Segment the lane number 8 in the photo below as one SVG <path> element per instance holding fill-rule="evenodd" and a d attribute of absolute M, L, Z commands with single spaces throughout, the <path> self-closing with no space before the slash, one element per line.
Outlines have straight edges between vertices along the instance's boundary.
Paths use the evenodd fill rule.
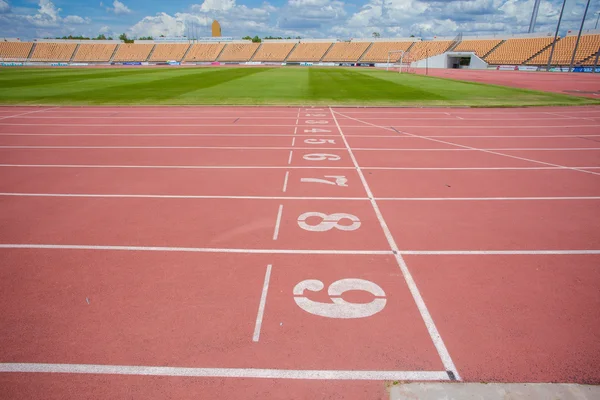
<path fill-rule="evenodd" d="M 328 231 L 334 228 L 344 231 L 353 231 L 357 229 L 362 225 L 358 217 L 352 214 L 342 213 L 327 214 L 319 212 L 306 212 L 298 217 L 298 225 L 303 229 L 310 231 L 321 232 Z M 315 225 L 311 225 L 306 222 L 306 220 L 311 217 L 320 217 L 322 221 Z M 338 222 L 348 219 L 351 223 L 348 225 L 342 225 Z"/>

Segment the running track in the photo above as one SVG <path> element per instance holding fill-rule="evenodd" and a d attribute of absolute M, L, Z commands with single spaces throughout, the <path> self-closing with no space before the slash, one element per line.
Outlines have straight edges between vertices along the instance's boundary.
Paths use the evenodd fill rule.
<path fill-rule="evenodd" d="M 4 107 L 0 108 L 0 346 L 0 386 L 9 398 L 321 398 L 382 399 L 390 381 L 419 380 L 600 383 L 600 108 L 448 109 L 161 107 L 46 108 Z"/>

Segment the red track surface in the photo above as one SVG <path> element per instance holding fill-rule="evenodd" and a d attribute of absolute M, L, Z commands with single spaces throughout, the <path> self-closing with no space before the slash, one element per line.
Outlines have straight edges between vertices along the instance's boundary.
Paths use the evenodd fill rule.
<path fill-rule="evenodd" d="M 543 91 L 547 91 L 593 98 L 600 98 L 600 74 L 584 73 L 542 72 L 508 71 L 486 70 L 433 69 L 427 71 L 429 75 L 461 80 L 471 81 Z M 425 69 L 418 69 L 417 73 L 422 74 L 426 73 Z"/>
<path fill-rule="evenodd" d="M 461 109 L 167 108 L 154 107 L 50 108 L 4 107 L 0 109 L 0 279 L 3 283 L 0 300 L 0 386 L 9 398 L 229 398 L 326 398 L 385 399 L 387 382 L 395 380 L 437 380 L 600 383 L 600 268 L 600 108 Z"/>

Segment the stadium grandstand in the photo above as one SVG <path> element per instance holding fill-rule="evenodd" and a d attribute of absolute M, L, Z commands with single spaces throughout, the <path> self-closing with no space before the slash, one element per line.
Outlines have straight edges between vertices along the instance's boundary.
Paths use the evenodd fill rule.
<path fill-rule="evenodd" d="M 484 60 L 490 64 L 501 65 L 519 65 L 524 63 L 551 45 L 553 41 L 553 37 L 530 37 L 526 38 L 510 38 L 502 43 L 490 54 Z"/>
<path fill-rule="evenodd" d="M 184 61 L 191 62 L 212 62 L 216 61 L 218 57 L 224 49 L 225 45 L 224 43 L 197 43 L 193 44 L 185 57 Z"/>
<path fill-rule="evenodd" d="M 45 61 L 66 62 L 70 61 L 78 44 L 75 43 L 38 42 L 36 45 L 30 57 L 31 61 Z"/>
<path fill-rule="evenodd" d="M 288 56 L 297 43 L 297 40 L 292 42 L 266 42 L 262 44 L 252 59 L 253 61 L 268 62 L 281 62 L 285 61 Z"/>
<path fill-rule="evenodd" d="M 119 45 L 119 46 L 113 60 L 119 62 L 142 62 L 147 60 L 150 53 L 155 45 L 153 44 L 148 44 L 127 43 Z"/>
<path fill-rule="evenodd" d="M 336 42 L 331 48 L 323 58 L 323 61 L 328 62 L 357 62 L 365 52 L 371 44 L 370 42 Z"/>
<path fill-rule="evenodd" d="M 79 45 L 73 58 L 73 61 L 78 62 L 108 62 L 111 58 L 115 51 L 117 47 L 116 43 L 107 44 L 97 43 L 84 43 Z"/>
<path fill-rule="evenodd" d="M 390 62 L 395 62 L 399 60 L 401 56 L 401 53 L 394 53 L 390 55 L 390 51 L 397 51 L 401 50 L 405 52 L 413 45 L 414 41 L 375 41 L 372 45 L 361 59 L 362 62 L 371 62 L 382 63 L 388 61 L 388 55 L 390 58 Z"/>
<path fill-rule="evenodd" d="M 255 43 L 249 42 L 241 43 L 229 43 L 225 48 L 219 57 L 219 61 L 230 62 L 248 62 L 252 57 L 255 53 L 260 45 L 259 43 Z"/>
<path fill-rule="evenodd" d="M 502 43 L 502 39 L 469 39 L 463 40 L 454 48 L 454 51 L 461 52 L 474 52 L 478 56 L 482 58 L 492 51 L 495 47 Z"/>
<path fill-rule="evenodd" d="M 329 41 L 325 42 L 300 42 L 288 57 L 287 60 L 289 62 L 319 62 L 332 46 L 334 42 Z"/>
<path fill-rule="evenodd" d="M 435 40 L 433 41 L 420 41 L 415 43 L 410 49 L 411 59 L 417 61 L 424 59 L 428 57 L 432 57 L 446 52 L 453 43 L 453 41 L 449 40 Z"/>
<path fill-rule="evenodd" d="M 181 61 L 189 48 L 191 44 L 185 43 L 161 43 L 156 45 L 150 57 L 149 61 Z"/>
<path fill-rule="evenodd" d="M 2 41 L 0 44 L 0 59 L 4 61 L 25 61 L 28 57 L 30 53 L 34 43 L 27 42 L 11 41 Z"/>
<path fill-rule="evenodd" d="M 596 54 L 600 48 L 600 34 L 592 34 L 590 35 L 582 35 L 575 57 L 574 64 L 593 65 Z M 557 40 L 551 62 L 554 65 L 567 65 L 570 63 L 575 47 L 577 36 L 567 36 Z M 530 65 L 547 65 L 551 51 L 552 46 L 550 45 L 526 63 Z"/>
<path fill-rule="evenodd" d="M 431 68 L 493 68 L 502 66 L 545 67 L 548 62 L 554 37 L 552 33 L 509 35 L 505 37 L 474 37 L 436 38 L 432 40 L 417 38 L 377 39 L 354 39 L 350 41 L 314 40 L 266 40 L 262 43 L 254 43 L 248 40 L 219 39 L 215 41 L 208 39 L 194 43 L 187 41 L 152 41 L 148 40 L 125 43 L 118 41 L 60 40 L 39 40 L 31 42 L 23 42 L 17 39 L 6 39 L 0 42 L 0 58 L 2 62 L 49 63 L 107 63 L 142 62 L 155 63 L 171 61 L 197 64 L 218 62 L 235 63 L 279 63 L 293 65 L 304 63 L 319 63 L 330 66 L 336 63 L 383 67 L 388 62 L 397 63 L 401 56 L 401 50 L 405 52 L 404 61 L 418 68 L 425 66 L 423 60 L 428 59 L 427 66 Z M 581 36 L 574 61 L 574 66 L 589 66 L 594 64 L 600 47 L 600 31 L 589 30 Z M 551 65 L 556 66 L 569 66 L 578 36 L 570 34 L 557 39 Z M 476 56 L 474 63 L 464 62 L 465 58 Z"/>

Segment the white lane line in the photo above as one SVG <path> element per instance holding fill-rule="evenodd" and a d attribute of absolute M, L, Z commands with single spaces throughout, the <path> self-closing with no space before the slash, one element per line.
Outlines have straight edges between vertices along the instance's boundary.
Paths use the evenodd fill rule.
<path fill-rule="evenodd" d="M 524 170 L 560 170 L 565 171 L 565 169 L 557 166 L 558 167 L 362 167 L 363 170 L 417 170 L 415 171 L 424 170 L 438 171 L 455 170 Z M 575 168 L 584 169 L 600 169 L 600 166 L 578 166 Z"/>
<path fill-rule="evenodd" d="M 430 138 L 426 138 L 418 135 L 409 133 L 405 131 L 398 131 L 392 127 L 376 126 L 378 127 L 384 129 L 391 130 L 409 137 L 419 138 L 430 141 L 441 143 L 472 150 L 476 150 L 482 152 L 501 156 L 539 164 L 557 167 L 564 169 L 567 169 L 595 175 L 600 175 L 600 173 L 573 167 L 569 167 L 553 163 L 545 162 L 523 157 L 497 152 L 454 143 L 442 140 Z M 377 126 L 370 123 L 358 120 L 354 118 L 345 116 L 344 114 L 336 113 L 342 116 L 352 119 L 359 122 Z"/>
<path fill-rule="evenodd" d="M 23 119 L 56 119 L 75 120 L 96 119 L 127 120 L 167 120 L 174 119 L 173 116 L 158 116 L 154 115 L 148 116 L 129 116 L 125 115 L 115 116 L 49 116 L 28 115 L 40 111 L 35 111 L 13 116 L 14 117 L 26 115 Z M 565 116 L 553 113 L 547 112 L 545 114 L 554 116 L 556 118 L 544 117 L 536 117 L 512 118 L 508 115 L 495 118 L 475 118 L 467 117 L 471 121 L 541 121 L 554 120 L 577 119 L 587 119 L 584 117 L 577 117 Z M 381 120 L 418 121 L 427 120 L 446 121 L 458 119 L 464 120 L 467 119 L 459 116 L 434 118 L 428 117 L 392 117 L 368 116 L 360 118 L 366 120 Z M 239 116 L 238 115 L 226 116 L 206 116 L 180 115 L 175 119 L 182 120 L 208 119 L 211 120 L 230 120 Z M 294 116 L 245 116 L 240 118 L 251 120 L 293 120 Z M 318 117 L 322 119 L 328 120 L 331 118 L 325 117 Z"/>
<path fill-rule="evenodd" d="M 52 373 L 130 375 L 188 377 L 256 378 L 279 379 L 344 380 L 375 380 L 446 381 L 450 380 L 446 371 L 383 371 L 361 370 L 303 370 L 269 369 L 239 368 L 203 368 L 181 367 L 136 366 L 114 365 L 74 364 L 26 363 L 0 363 L 0 372 L 7 373 Z"/>
<path fill-rule="evenodd" d="M 299 127 L 295 126 L 294 129 L 294 135 L 298 134 L 297 133 L 297 128 Z"/>
<path fill-rule="evenodd" d="M 282 192 L 286 193 L 288 181 L 289 175 L 289 171 L 286 171 L 286 173 L 284 179 L 283 187 Z"/>
<path fill-rule="evenodd" d="M 519 148 L 503 147 L 501 148 L 477 148 L 477 150 L 465 148 L 353 148 L 354 151 L 418 151 L 425 152 L 429 151 L 438 152 L 452 152 L 461 151 L 465 152 L 474 151 L 547 151 L 595 151 L 600 150 L 600 147 L 573 147 L 561 148 L 557 147 L 531 148 Z M 334 150 L 339 148 L 328 148 L 328 150 Z"/>
<path fill-rule="evenodd" d="M 36 193 L 14 192 L 0 192 L 0 196 L 15 197 L 54 197 L 77 198 L 141 198 L 180 199 L 232 199 L 255 200 L 321 200 L 344 201 L 368 201 L 367 197 L 326 197 L 292 196 L 245 196 L 223 195 L 172 195 L 150 194 L 112 194 L 92 193 L 88 194 L 84 193 Z"/>
<path fill-rule="evenodd" d="M 274 231 L 273 238 L 274 241 L 278 239 L 279 232 L 282 215 L 283 209 L 283 205 L 282 203 L 279 207 Z"/>
<path fill-rule="evenodd" d="M 371 190 L 350 146 L 349 145 L 332 108 L 330 106 L 329 110 L 350 156 L 362 183 L 365 191 L 370 199 L 372 206 L 390 247 L 394 253 L 394 256 L 401 270 L 403 276 L 425 324 L 429 334 L 446 370 L 452 372 L 456 380 L 461 381 L 460 376 L 431 316 L 416 284 L 402 256 L 387 224 L 380 210 Z"/>
<path fill-rule="evenodd" d="M 566 115 L 562 115 L 557 113 L 547 112 L 546 113 L 546 114 L 556 116 L 563 118 L 572 119 L 581 119 L 590 121 L 594 121 L 594 117 L 590 118 L 582 117 L 578 117 Z"/>
<path fill-rule="evenodd" d="M 0 133 L 0 136 L 45 136 L 52 137 L 56 136 L 60 137 L 79 136 L 104 136 L 109 137 L 114 136 L 119 137 L 123 136 L 140 137 L 214 137 L 278 137 L 294 137 L 290 134 L 253 134 L 199 133 L 171 133 L 167 134 L 163 133 L 103 133 Z M 598 134 L 575 134 L 549 135 L 488 135 L 484 136 L 478 135 L 423 135 L 422 138 L 473 138 L 477 139 L 498 138 L 510 138 L 514 139 L 529 138 L 570 138 L 593 137 L 600 137 Z M 350 138 L 395 138 L 400 140 L 404 137 L 396 135 L 346 135 Z M 319 137 L 337 137 L 340 135 L 323 134 L 319 134 Z M 313 137 L 313 134 L 301 135 L 306 136 Z"/>
<path fill-rule="evenodd" d="M 0 167 L 11 168 L 85 168 L 128 169 L 317 169 L 354 170 L 354 167 L 328 166 L 229 166 L 225 165 L 221 166 L 179 165 L 125 165 L 65 164 L 0 164 Z M 367 167 L 360 167 L 364 170 L 565 170 L 564 168 L 558 167 L 374 167 Z M 578 169 L 600 169 L 600 166 L 577 166 Z"/>
<path fill-rule="evenodd" d="M 293 127 L 297 125 L 281 124 L 270 124 L 266 125 L 262 124 L 166 124 L 51 124 L 43 123 L 39 124 L 7 123 L 1 122 L 0 126 L 30 126 L 43 127 L 48 126 L 71 127 L 149 127 L 166 129 L 168 127 L 239 127 L 243 128 L 258 127 L 264 127 L 268 128 L 279 127 Z M 587 128 L 600 127 L 600 124 L 585 124 L 581 125 L 534 125 L 530 126 L 514 125 L 490 126 L 482 125 L 403 125 L 404 128 L 434 128 L 441 129 L 456 128 L 461 130 L 468 129 L 546 129 L 569 128 Z M 365 128 L 365 125 L 348 125 L 343 128 Z M 346 116 L 337 112 L 340 116 Z M 364 122 L 366 125 L 371 123 Z M 347 118 L 353 119 L 351 116 Z"/>
<path fill-rule="evenodd" d="M 296 137 L 292 137 L 292 147 L 247 146 L 249 147 L 237 146 L 74 146 L 20 145 L 0 145 L 0 149 L 127 149 L 140 150 L 153 149 L 157 150 L 186 149 L 230 150 L 242 150 L 246 151 L 253 150 L 287 150 L 291 148 L 302 150 L 314 150 L 314 147 L 294 147 Z M 546 148 L 516 148 L 504 147 L 502 148 L 422 148 L 353 148 L 354 151 L 393 151 L 448 152 L 489 151 L 599 151 L 600 147 Z M 320 147 L 319 150 L 342 150 L 345 148 L 335 147 Z"/>
<path fill-rule="evenodd" d="M 293 137 L 292 134 L 242 134 L 218 133 L 171 133 L 167 134 L 161 133 L 0 133 L 0 136 L 45 136 L 52 137 L 56 136 L 60 137 L 79 136 L 86 137 L 84 136 L 119 137 L 125 136 L 136 137 L 215 137 Z M 339 135 L 319 135 L 324 136 L 336 137 Z M 386 137 L 398 137 L 397 136 L 383 136 Z M 588 135 L 591 136 L 600 136 L 600 135 Z M 305 136 L 313 136 L 311 135 L 302 135 Z M 542 136 L 534 136 L 537 137 L 544 137 Z M 570 135 L 566 137 L 572 137 Z"/>
<path fill-rule="evenodd" d="M 376 198 L 376 200 L 387 201 L 525 201 L 529 200 L 533 201 L 554 200 L 600 200 L 600 196 L 569 196 L 567 197 L 461 197 L 441 197 L 437 198 L 433 197 L 408 197 L 400 198 L 388 197 Z"/>
<path fill-rule="evenodd" d="M 0 164 L 0 167 L 13 167 L 36 168 L 115 168 L 152 169 L 354 169 L 354 167 L 339 167 L 317 166 L 234 166 L 220 165 L 211 166 L 189 165 L 119 165 L 71 164 Z"/>
<path fill-rule="evenodd" d="M 135 119 L 146 120 L 164 120 L 175 119 L 173 116 L 158 116 L 154 115 L 146 116 L 131 116 L 125 115 L 113 116 L 49 116 L 27 116 L 22 119 L 66 119 L 70 120 L 79 119 L 108 119 L 113 120 L 126 119 L 137 120 Z M 215 115 L 207 116 L 180 115 L 175 118 L 179 120 L 192 120 L 196 119 L 201 120 L 230 120 L 234 118 L 252 120 L 258 119 L 263 120 L 275 119 L 276 120 L 293 120 L 294 116 L 289 115 L 285 116 L 239 116 L 239 114 L 235 114 L 230 116 L 219 116 Z M 420 120 L 429 119 L 431 118 L 392 118 L 394 119 L 411 119 Z M 528 118 L 526 119 L 541 120 L 544 118 Z M 29 114 L 34 112 L 28 112 L 30 113 L 15 115 L 17 116 Z M 547 118 L 553 120 L 559 118 Z M 328 117 L 322 117 L 326 119 Z"/>
<path fill-rule="evenodd" d="M 33 197 L 98 198 L 146 198 L 151 199 L 155 198 L 164 199 L 232 199 L 255 200 L 307 200 L 352 201 L 367 201 L 371 199 L 365 197 L 328 197 L 294 196 L 245 196 L 223 195 L 181 195 L 143 194 L 122 194 L 86 193 L 36 193 L 14 192 L 0 192 L 0 197 Z M 520 197 L 517 196 L 513 197 L 375 197 L 374 200 L 387 201 L 535 201 L 558 200 L 600 200 L 600 196 L 538 196 Z M 282 191 L 286 193 L 289 174 L 289 172 L 286 172 Z"/>
<path fill-rule="evenodd" d="M 290 150 L 288 161 L 288 165 L 291 165 L 293 153 L 293 150 Z"/>
<path fill-rule="evenodd" d="M 16 145 L 0 145 L 0 149 L 122 149 L 145 150 L 149 149 L 160 150 L 183 149 L 197 149 L 220 150 L 242 150 L 246 151 L 251 150 L 287 150 L 291 148 L 287 146 L 281 147 L 268 147 L 251 146 L 247 147 L 239 146 L 54 146 Z M 322 148 L 324 150 L 341 150 L 344 148 L 334 147 Z M 310 147 L 303 147 L 297 149 L 308 150 L 315 149 Z"/>
<path fill-rule="evenodd" d="M 391 255 L 394 253 L 389 250 L 322 250 L 300 249 L 251 249 L 229 248 L 176 247 L 154 246 L 128 246 L 106 245 L 68 245 L 46 244 L 9 244 L 5 243 L 0 245 L 0 249 L 45 249 L 68 250 L 98 250 L 121 251 L 140 251 L 163 252 L 184 252 L 207 253 L 225 253 L 248 254 L 312 254 L 335 255 Z"/>
<path fill-rule="evenodd" d="M 255 328 L 253 336 L 253 342 L 258 342 L 259 340 L 262 323 L 265 307 L 270 278 L 272 266 L 273 265 L 269 264 L 266 270 L 262 292 L 257 316 L 255 324 Z"/>
<path fill-rule="evenodd" d="M 402 250 L 401 253 L 405 255 L 596 255 L 600 254 L 600 250 L 481 250 L 473 251 L 453 250 L 431 251 L 420 251 Z"/>
<path fill-rule="evenodd" d="M 41 112 L 58 108 L 60 107 L 50 107 L 52 108 L 47 108 L 39 110 L 31 111 L 14 115 L 0 117 L 0 120 L 3 120 L 11 118 L 20 117 L 20 116 L 32 114 Z"/>

